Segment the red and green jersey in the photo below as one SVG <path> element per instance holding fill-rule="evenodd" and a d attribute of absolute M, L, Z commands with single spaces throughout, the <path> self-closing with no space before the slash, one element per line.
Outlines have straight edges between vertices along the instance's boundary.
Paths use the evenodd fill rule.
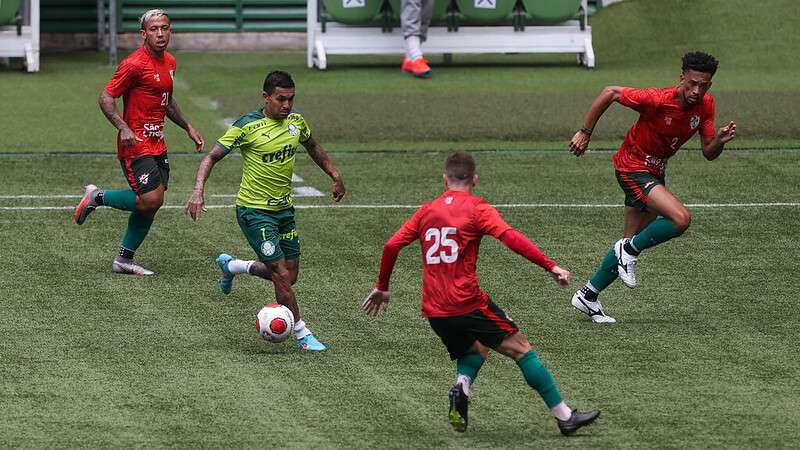
<path fill-rule="evenodd" d="M 482 306 L 489 298 L 479 287 L 476 270 L 480 243 L 483 236 L 488 235 L 498 238 L 512 227 L 507 224 L 496 209 L 481 198 L 462 191 L 447 191 L 436 199 L 422 206 L 393 236 L 386 245 L 406 246 L 415 240 L 420 239 L 423 269 L 422 312 L 424 317 L 446 317 L 464 315 Z M 378 285 L 386 289 L 391 269 L 382 265 Z"/>
<path fill-rule="evenodd" d="M 125 146 L 117 137 L 118 156 L 120 160 L 149 155 L 157 155 L 167 151 L 164 139 L 164 121 L 173 91 L 173 79 L 176 67 L 175 58 L 165 50 L 160 58 L 154 55 L 142 46 L 122 61 L 112 78 L 105 87 L 105 91 L 115 98 L 122 96 L 124 106 L 123 119 L 128 126 L 141 141 L 137 141 L 131 146 Z"/>
<path fill-rule="evenodd" d="M 663 178 L 668 158 L 675 154 L 683 144 L 699 130 L 700 136 L 711 137 L 715 135 L 714 121 L 715 107 L 713 98 L 708 94 L 704 95 L 700 102 L 690 108 L 682 109 L 676 99 L 676 87 L 638 89 L 626 87 L 622 89 L 619 102 L 623 105 L 633 109 L 640 113 L 640 117 L 628 132 L 625 139 L 613 157 L 614 168 L 621 172 L 646 171 Z"/>

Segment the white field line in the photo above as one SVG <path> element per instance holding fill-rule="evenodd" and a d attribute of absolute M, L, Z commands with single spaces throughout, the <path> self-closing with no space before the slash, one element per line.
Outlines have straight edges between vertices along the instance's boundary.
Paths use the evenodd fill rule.
<path fill-rule="evenodd" d="M 531 203 L 529 204 L 496 204 L 494 207 L 508 209 L 585 209 L 590 208 L 599 209 L 603 208 L 610 209 L 623 207 L 618 204 L 568 204 L 546 203 Z M 296 205 L 295 209 L 416 209 L 421 205 L 399 204 L 334 204 L 312 205 Z M 695 208 L 725 209 L 730 208 L 765 208 L 782 207 L 795 208 L 800 207 L 800 202 L 775 202 L 771 203 L 723 203 L 687 204 L 686 207 Z M 75 206 L 1 206 L 0 210 L 18 211 L 73 210 Z M 236 205 L 228 204 L 205 205 L 209 209 L 217 209 L 232 208 Z M 160 209 L 183 209 L 186 205 L 165 205 Z"/>

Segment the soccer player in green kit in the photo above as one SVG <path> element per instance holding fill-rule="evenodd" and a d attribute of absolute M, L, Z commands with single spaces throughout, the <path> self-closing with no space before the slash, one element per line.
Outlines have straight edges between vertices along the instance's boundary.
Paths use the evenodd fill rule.
<path fill-rule="evenodd" d="M 223 294 L 231 293 L 234 275 L 247 273 L 273 282 L 277 302 L 288 307 L 295 316 L 295 332 L 298 348 L 308 351 L 323 351 L 327 348 L 313 334 L 302 319 L 292 285 L 297 281 L 299 270 L 300 244 L 295 224 L 291 182 L 297 147 L 302 144 L 312 160 L 333 179 L 332 200 L 338 203 L 345 194 L 345 186 L 339 173 L 323 148 L 312 138 L 310 129 L 301 115 L 292 111 L 295 94 L 294 82 L 288 72 L 274 71 L 267 75 L 263 87 L 264 107 L 244 115 L 233 124 L 202 160 L 198 168 L 195 186 L 185 210 L 196 221 L 205 210 L 203 193 L 205 183 L 215 164 L 233 150 L 240 150 L 244 160 L 242 179 L 236 201 L 237 220 L 243 233 L 258 256 L 258 261 L 235 259 L 224 252 L 215 259 L 223 273 L 219 282 Z"/>

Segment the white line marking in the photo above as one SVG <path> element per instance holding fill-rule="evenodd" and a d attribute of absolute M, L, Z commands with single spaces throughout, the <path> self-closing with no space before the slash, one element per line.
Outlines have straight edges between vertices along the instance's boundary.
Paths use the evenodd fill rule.
<path fill-rule="evenodd" d="M 523 209 L 569 209 L 592 208 L 621 208 L 623 205 L 613 204 L 557 204 L 542 203 L 538 204 L 495 204 L 496 208 Z M 303 205 L 295 205 L 296 209 L 417 209 L 421 205 L 383 204 L 337 204 Z M 686 207 L 703 208 L 754 208 L 787 207 L 795 208 L 800 207 L 800 203 L 794 202 L 789 202 L 779 203 L 720 203 L 698 204 L 687 204 Z M 0 210 L 40 211 L 49 210 L 72 210 L 75 206 L 3 206 Z M 236 205 L 219 205 L 205 205 L 209 209 L 217 209 L 232 208 Z M 186 205 L 165 205 L 160 209 L 183 209 Z"/>

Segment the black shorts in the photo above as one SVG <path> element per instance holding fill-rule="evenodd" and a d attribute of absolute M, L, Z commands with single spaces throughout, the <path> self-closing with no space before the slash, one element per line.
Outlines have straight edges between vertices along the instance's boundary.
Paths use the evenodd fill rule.
<path fill-rule="evenodd" d="M 120 163 L 125 174 L 127 181 L 136 194 L 140 195 L 155 190 L 159 185 L 163 185 L 165 190 L 167 189 L 170 169 L 168 158 L 166 152 L 159 155 L 150 155 L 121 160 Z"/>
<path fill-rule="evenodd" d="M 626 172 L 615 171 L 618 182 L 625 194 L 625 205 L 636 208 L 641 211 L 645 211 L 647 208 L 648 197 L 649 193 L 655 186 L 660 185 L 665 186 L 665 180 L 646 171 Z"/>
<path fill-rule="evenodd" d="M 490 348 L 495 348 L 500 345 L 505 338 L 518 332 L 518 328 L 505 311 L 489 300 L 486 304 L 466 315 L 451 317 L 431 317 L 427 319 L 431 327 L 441 339 L 453 360 L 458 359 L 469 353 L 470 349 L 476 341 Z"/>

